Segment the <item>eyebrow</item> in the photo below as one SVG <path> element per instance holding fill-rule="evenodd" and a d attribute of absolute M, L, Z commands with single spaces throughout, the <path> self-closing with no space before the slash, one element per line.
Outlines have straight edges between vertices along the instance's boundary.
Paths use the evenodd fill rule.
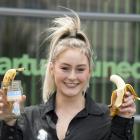
<path fill-rule="evenodd" d="M 86 67 L 88 65 L 84 64 L 79 64 L 76 66 L 81 67 L 81 66 L 84 67 L 82 66 Z M 65 63 L 60 64 L 63 65 L 70 66 L 72 65 Z"/>

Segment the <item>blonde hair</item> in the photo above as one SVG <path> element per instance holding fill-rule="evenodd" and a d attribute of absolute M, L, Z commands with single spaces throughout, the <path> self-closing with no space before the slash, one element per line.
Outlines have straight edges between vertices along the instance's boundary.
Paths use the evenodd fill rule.
<path fill-rule="evenodd" d="M 89 61 L 90 70 L 91 72 L 93 64 L 92 57 L 92 52 L 90 44 L 88 39 L 86 35 L 82 30 L 81 32 L 81 26 L 79 17 L 74 11 L 74 17 L 66 16 L 58 18 L 55 18 L 53 22 L 54 23 L 54 27 L 50 28 L 49 30 L 52 32 L 50 36 L 49 35 L 49 39 L 51 39 L 50 46 L 50 48 L 48 60 L 46 71 L 43 88 L 43 101 L 46 102 L 49 98 L 56 90 L 55 81 L 54 83 L 54 78 L 51 73 L 50 68 L 50 63 L 53 63 L 60 54 L 66 50 L 70 48 L 80 48 L 81 52 L 83 52 L 87 57 Z M 88 80 L 85 90 L 88 88 L 89 82 Z"/>

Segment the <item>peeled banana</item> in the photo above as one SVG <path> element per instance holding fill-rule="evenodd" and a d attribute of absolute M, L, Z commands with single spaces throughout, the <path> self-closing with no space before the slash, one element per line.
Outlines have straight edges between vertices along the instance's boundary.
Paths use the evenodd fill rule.
<path fill-rule="evenodd" d="M 24 68 L 19 68 L 15 69 L 11 69 L 7 70 L 3 78 L 2 84 L 2 88 L 4 92 L 4 94 L 8 95 L 7 94 L 8 88 L 13 80 L 14 80 L 15 77 L 17 72 L 20 72 L 24 70 Z M 8 102 L 8 107 L 10 112 L 12 110 L 12 106 L 13 106 L 11 102 Z"/>
<path fill-rule="evenodd" d="M 126 91 L 129 91 L 134 97 L 134 99 L 140 100 L 140 99 L 134 89 L 130 84 L 125 84 L 125 83 L 122 78 L 118 75 L 111 75 L 110 77 L 110 81 L 112 81 L 117 87 L 117 89 L 112 92 L 111 100 L 111 104 L 109 105 L 110 111 L 110 115 L 113 117 L 118 114 L 119 110 L 119 107 L 122 105 L 124 97 Z"/>

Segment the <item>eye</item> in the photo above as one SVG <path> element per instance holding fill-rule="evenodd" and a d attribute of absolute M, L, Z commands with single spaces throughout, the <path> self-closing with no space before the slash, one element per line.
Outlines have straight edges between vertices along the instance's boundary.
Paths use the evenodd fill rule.
<path fill-rule="evenodd" d="M 67 67 L 61 67 L 62 70 L 67 71 L 70 69 Z"/>
<path fill-rule="evenodd" d="M 77 68 L 77 71 L 82 72 L 86 69 L 84 68 Z"/>

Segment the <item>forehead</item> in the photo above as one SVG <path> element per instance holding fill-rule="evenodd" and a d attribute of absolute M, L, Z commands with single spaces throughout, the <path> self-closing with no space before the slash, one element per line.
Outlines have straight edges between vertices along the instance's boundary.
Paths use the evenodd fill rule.
<path fill-rule="evenodd" d="M 59 55 L 55 61 L 56 62 L 63 63 L 72 64 L 70 63 L 75 64 L 88 64 L 88 62 L 89 64 L 88 59 L 85 53 L 83 52 L 78 48 L 72 48 L 68 49 L 64 51 L 60 54 Z"/>

